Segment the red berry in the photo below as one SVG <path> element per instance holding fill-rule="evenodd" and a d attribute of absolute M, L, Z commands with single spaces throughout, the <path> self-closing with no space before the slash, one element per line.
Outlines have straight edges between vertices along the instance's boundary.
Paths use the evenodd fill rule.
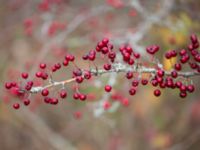
<path fill-rule="evenodd" d="M 80 95 L 78 93 L 74 93 L 73 96 L 74 99 L 76 100 L 80 98 Z"/>
<path fill-rule="evenodd" d="M 55 70 L 59 70 L 61 68 L 61 64 L 59 63 L 58 63 L 53 66 L 57 69 Z"/>
<path fill-rule="evenodd" d="M 51 71 L 54 72 L 58 71 L 57 70 L 56 66 L 55 65 L 51 67 Z"/>
<path fill-rule="evenodd" d="M 7 89 L 11 89 L 12 87 L 12 83 L 8 82 L 6 83 L 5 84 L 5 88 Z"/>
<path fill-rule="evenodd" d="M 37 76 L 35 77 L 41 78 L 42 76 L 42 72 L 38 71 L 38 73 L 37 71 L 35 75 Z"/>
<path fill-rule="evenodd" d="M 189 63 L 191 68 L 194 69 L 196 69 L 198 67 L 197 63 Z"/>
<path fill-rule="evenodd" d="M 177 88 L 180 88 L 182 86 L 182 82 L 181 81 L 177 81 L 175 84 Z"/>
<path fill-rule="evenodd" d="M 126 73 L 126 75 L 127 79 L 131 79 L 133 76 L 133 72 L 130 71 Z"/>
<path fill-rule="evenodd" d="M 67 97 L 67 92 L 63 90 L 60 92 L 60 97 L 64 99 L 65 98 Z"/>
<path fill-rule="evenodd" d="M 137 87 L 139 85 L 139 81 L 137 80 L 133 80 L 132 82 L 132 86 L 135 87 Z"/>
<path fill-rule="evenodd" d="M 123 60 L 127 62 L 130 60 L 130 54 L 126 52 L 123 54 Z"/>
<path fill-rule="evenodd" d="M 50 103 L 54 105 L 58 104 L 58 102 L 59 102 L 57 98 L 52 98 L 50 102 Z"/>
<path fill-rule="evenodd" d="M 134 53 L 134 57 L 137 59 L 141 58 L 140 57 L 140 54 L 138 53 Z"/>
<path fill-rule="evenodd" d="M 174 69 L 171 73 L 171 75 L 173 78 L 177 78 L 178 74 Z"/>
<path fill-rule="evenodd" d="M 194 57 L 196 61 L 200 63 L 200 54 L 198 54 Z"/>
<path fill-rule="evenodd" d="M 181 98 L 185 98 L 187 95 L 187 93 L 185 92 L 180 92 L 180 94 L 179 94 Z"/>
<path fill-rule="evenodd" d="M 48 78 L 48 74 L 46 73 L 42 73 L 42 79 L 45 80 Z"/>
<path fill-rule="evenodd" d="M 126 47 L 126 52 L 130 54 L 131 55 L 133 51 L 133 49 L 129 46 Z"/>
<path fill-rule="evenodd" d="M 194 44 L 198 42 L 197 36 L 194 34 L 193 33 L 190 37 L 192 43 Z"/>
<path fill-rule="evenodd" d="M 177 55 L 177 52 L 174 50 L 171 51 L 171 56 L 174 57 L 178 56 Z"/>
<path fill-rule="evenodd" d="M 180 91 L 183 92 L 184 92 L 188 89 L 187 88 L 186 86 L 182 84 L 180 87 Z"/>
<path fill-rule="evenodd" d="M 86 71 L 84 74 L 84 78 L 86 79 L 90 79 L 92 75 L 91 74 L 89 71 Z"/>
<path fill-rule="evenodd" d="M 73 55 L 67 54 L 65 57 L 66 60 L 69 61 L 74 61 L 75 57 Z"/>
<path fill-rule="evenodd" d="M 111 59 L 115 59 L 116 55 L 116 53 L 112 51 L 110 51 L 108 55 L 109 58 Z"/>
<path fill-rule="evenodd" d="M 106 85 L 104 89 L 105 89 L 106 92 L 110 92 L 112 89 L 113 88 L 109 85 Z"/>
<path fill-rule="evenodd" d="M 31 86 L 33 86 L 34 82 L 33 84 L 33 81 L 28 81 L 27 84 Z"/>
<path fill-rule="evenodd" d="M 68 60 L 65 59 L 63 62 L 64 67 L 65 66 L 68 66 Z"/>
<path fill-rule="evenodd" d="M 159 89 L 155 89 L 157 90 L 154 90 L 154 94 L 157 98 L 158 97 L 161 95 L 161 91 Z"/>
<path fill-rule="evenodd" d="M 25 99 L 23 100 L 24 104 L 24 105 L 28 106 L 30 104 L 30 100 L 29 99 Z"/>
<path fill-rule="evenodd" d="M 149 54 L 154 55 L 158 50 L 159 52 L 160 47 L 156 45 L 151 45 L 153 46 L 148 46 L 146 49 L 146 50 Z"/>
<path fill-rule="evenodd" d="M 187 62 L 190 58 L 191 57 L 187 54 L 186 54 L 183 56 L 182 57 L 180 60 L 182 64 L 183 62 L 183 64 Z"/>
<path fill-rule="evenodd" d="M 99 42 L 97 46 L 101 49 L 105 46 L 104 45 L 102 42 Z"/>
<path fill-rule="evenodd" d="M 26 84 L 28 85 L 25 85 L 25 89 L 28 91 L 30 91 L 32 87 L 30 84 Z"/>
<path fill-rule="evenodd" d="M 19 103 L 15 103 L 14 105 L 13 103 L 13 108 L 15 109 L 19 109 L 20 108 L 20 104 Z"/>
<path fill-rule="evenodd" d="M 129 65 L 133 65 L 135 63 L 133 59 L 129 59 L 128 63 Z"/>
<path fill-rule="evenodd" d="M 15 82 L 11 82 L 12 86 L 12 87 L 16 87 L 17 85 L 17 83 Z"/>
<path fill-rule="evenodd" d="M 152 85 L 156 87 L 158 85 L 158 81 L 155 79 L 154 79 L 151 81 Z"/>
<path fill-rule="evenodd" d="M 181 56 L 185 55 L 187 52 L 185 49 L 183 49 L 179 52 L 180 56 Z"/>
<path fill-rule="evenodd" d="M 174 70 L 180 71 L 182 68 L 180 63 L 176 63 L 174 67 L 176 69 Z"/>
<path fill-rule="evenodd" d="M 45 63 L 41 63 L 40 66 L 41 69 L 45 69 L 46 68 L 46 64 Z"/>
<path fill-rule="evenodd" d="M 44 96 L 48 96 L 49 92 L 48 89 L 43 89 L 41 93 L 43 97 Z"/>
<path fill-rule="evenodd" d="M 106 45 L 109 43 L 109 39 L 108 38 L 104 38 L 102 41 L 103 44 Z"/>
<path fill-rule="evenodd" d="M 111 64 L 104 64 L 104 69 L 108 71 L 109 70 L 111 69 Z"/>
<path fill-rule="evenodd" d="M 172 56 L 171 52 L 169 51 L 165 53 L 165 57 L 166 59 L 170 59 Z"/>
<path fill-rule="evenodd" d="M 163 81 L 162 83 L 159 83 L 160 88 L 162 88 L 162 89 L 166 87 L 166 85 Z"/>
<path fill-rule="evenodd" d="M 22 78 L 27 79 L 29 75 L 27 74 L 29 73 L 25 73 L 25 72 L 21 74 Z"/>
<path fill-rule="evenodd" d="M 135 88 L 131 88 L 129 91 L 130 96 L 131 95 L 135 95 L 136 93 L 136 89 Z"/>
<path fill-rule="evenodd" d="M 195 90 L 194 85 L 188 85 L 187 87 L 187 91 L 191 93 Z"/>
<path fill-rule="evenodd" d="M 77 84 L 78 83 L 82 83 L 84 78 L 81 76 L 77 76 L 76 79 Z"/>
<path fill-rule="evenodd" d="M 87 60 L 88 59 L 88 55 L 86 54 L 87 55 L 83 55 L 82 58 L 83 60 Z"/>
<path fill-rule="evenodd" d="M 85 94 L 80 94 L 79 97 L 81 101 L 85 101 L 87 97 Z"/>
<path fill-rule="evenodd" d="M 148 84 L 148 80 L 146 79 L 142 79 L 141 81 L 142 85 L 147 85 Z"/>
<path fill-rule="evenodd" d="M 106 54 L 110 51 L 109 50 L 107 47 L 103 47 L 102 49 L 102 53 L 105 54 Z"/>
<path fill-rule="evenodd" d="M 44 100 L 45 104 L 46 102 L 47 104 L 51 102 L 51 98 L 47 97 L 45 97 Z"/>
<path fill-rule="evenodd" d="M 157 74 L 159 77 L 163 77 L 165 73 L 163 70 L 159 69 L 157 70 Z"/>

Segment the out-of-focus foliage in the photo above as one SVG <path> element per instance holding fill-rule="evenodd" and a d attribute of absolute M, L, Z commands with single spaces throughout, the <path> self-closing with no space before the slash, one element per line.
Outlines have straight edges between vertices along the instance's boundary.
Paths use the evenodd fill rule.
<path fill-rule="evenodd" d="M 40 97 L 34 98 L 32 105 L 28 108 L 24 107 L 16 111 L 12 109 L 12 103 L 19 100 L 14 98 L 10 99 L 4 89 L 1 89 L 0 114 L 0 150 L 42 150 L 46 149 L 51 150 L 70 150 L 72 146 L 76 150 L 189 150 L 200 150 L 200 97 L 199 78 L 193 78 L 197 88 L 194 94 L 184 99 L 180 99 L 176 90 L 163 90 L 161 97 L 157 98 L 152 94 L 154 89 L 150 86 L 139 86 L 137 94 L 133 97 L 129 96 L 127 92 L 129 84 L 126 80 L 123 75 L 119 75 L 113 91 L 122 95 L 128 98 L 130 103 L 128 107 L 122 106 L 110 113 L 106 112 L 98 117 L 94 117 L 94 103 L 100 101 L 104 95 L 103 87 L 108 81 L 109 76 L 103 76 L 98 79 L 96 78 L 91 82 L 81 85 L 81 90 L 87 93 L 90 93 L 88 102 L 83 103 L 72 100 L 72 93 L 69 93 L 69 98 L 63 101 L 57 106 L 48 106 L 43 104 Z M 148 15 L 154 14 L 151 19 L 149 16 L 143 17 L 143 13 L 139 12 L 130 4 L 136 0 L 65 0 L 59 8 L 63 11 L 60 12 L 53 8 L 51 12 L 47 13 L 43 13 L 38 10 L 38 5 L 42 0 L 0 0 L 0 73 L 1 87 L 3 87 L 4 81 L 18 79 L 19 73 L 24 70 L 32 72 L 39 64 L 38 60 L 45 61 L 49 63 L 59 61 L 66 51 L 72 53 L 78 57 L 75 63 L 84 68 L 89 65 L 81 60 L 81 56 L 90 50 L 95 48 L 96 43 L 105 36 L 109 37 L 116 45 L 116 49 L 120 44 L 129 42 L 137 50 L 145 54 L 145 46 L 151 44 L 159 44 L 162 50 L 156 55 L 166 70 L 170 70 L 176 61 L 174 58 L 170 61 L 163 58 L 163 54 L 170 49 L 178 49 L 185 48 L 189 40 L 188 38 L 191 33 L 195 33 L 200 38 L 200 1 L 196 0 L 167 0 L 172 3 L 172 7 L 162 19 L 157 22 L 152 23 L 148 29 L 141 32 L 143 38 L 135 43 L 130 38 L 146 23 L 145 19 L 154 20 L 158 9 L 164 9 L 161 3 L 165 1 L 151 0 L 137 0 L 141 3 L 141 7 L 148 11 Z M 77 26 L 75 30 L 65 37 L 63 41 L 49 47 L 47 53 L 44 46 L 60 33 L 70 30 L 75 26 L 77 16 L 81 16 L 88 15 L 87 12 L 100 6 L 105 7 L 109 7 L 109 11 L 102 11 L 98 15 L 88 18 Z M 48 26 L 53 20 L 59 21 L 67 26 L 64 29 L 55 33 L 52 37 L 45 34 Z M 23 22 L 26 18 L 36 20 L 33 24 L 33 36 L 28 36 L 31 30 L 25 31 Z M 65 79 L 71 76 L 66 70 L 55 76 L 57 80 Z M 113 102 L 109 96 L 108 101 Z M 73 90 L 74 87 L 67 87 Z"/>

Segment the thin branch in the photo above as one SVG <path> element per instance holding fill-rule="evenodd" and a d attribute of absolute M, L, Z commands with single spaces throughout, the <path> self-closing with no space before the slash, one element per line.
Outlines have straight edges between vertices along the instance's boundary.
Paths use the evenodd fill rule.
<path fill-rule="evenodd" d="M 144 66 L 140 66 L 137 64 L 130 67 L 127 66 L 127 65 L 119 63 L 115 63 L 114 65 L 113 63 L 112 69 L 107 71 L 108 70 L 100 69 L 90 69 L 90 71 L 93 76 L 97 76 L 102 75 L 108 73 L 113 73 L 128 72 L 130 71 L 134 73 L 149 73 L 155 75 L 157 70 L 158 69 L 146 67 Z M 40 92 L 44 89 L 53 87 L 55 86 L 64 85 L 68 83 L 72 82 L 76 80 L 76 78 L 72 78 L 67 80 L 59 81 L 55 82 L 55 81 L 43 87 L 42 86 L 34 87 L 30 90 L 30 93 L 36 93 Z M 183 78 L 188 78 L 194 76 L 199 76 L 200 74 L 200 73 L 196 72 L 177 72 L 178 76 L 185 77 Z M 171 71 L 165 71 L 165 75 L 168 76 L 172 75 L 171 74 Z M 82 70 L 83 74 L 86 70 Z"/>

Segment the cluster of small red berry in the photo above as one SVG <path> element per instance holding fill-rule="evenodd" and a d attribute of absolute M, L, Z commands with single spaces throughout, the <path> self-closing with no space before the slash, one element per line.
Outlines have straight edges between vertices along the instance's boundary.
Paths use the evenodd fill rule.
<path fill-rule="evenodd" d="M 122 72 L 126 73 L 125 77 L 129 80 L 133 79 L 131 82 L 131 86 L 128 93 L 132 96 L 136 94 L 137 89 L 140 83 L 143 85 L 150 83 L 153 86 L 158 88 L 154 90 L 154 95 L 157 97 L 161 95 L 161 90 L 159 89 L 169 88 L 173 89 L 178 88 L 180 91 L 180 97 L 183 98 L 187 96 L 187 93 L 192 93 L 195 89 L 194 85 L 188 82 L 189 77 L 196 75 L 200 75 L 200 54 L 197 49 L 199 48 L 199 43 L 196 35 L 192 34 L 191 37 L 191 44 L 189 44 L 187 49 L 183 49 L 179 51 L 173 50 L 168 51 L 165 55 L 166 59 L 170 59 L 174 57 L 180 58 L 171 71 L 165 71 L 161 66 L 160 68 L 158 64 L 152 68 L 149 68 L 142 63 L 138 63 L 141 56 L 138 52 L 134 51 L 132 47 L 128 45 L 122 45 L 119 49 L 119 53 L 115 52 L 113 44 L 108 40 L 110 39 L 105 38 L 97 44 L 95 50 L 91 50 L 86 54 L 82 58 L 83 60 L 91 62 L 95 65 L 95 69 L 82 69 L 76 66 L 74 60 L 75 62 L 75 56 L 71 54 L 66 54 L 63 61 L 59 63 L 56 63 L 50 67 L 50 74 L 46 63 L 41 63 L 39 66 L 39 70 L 34 74 L 37 79 L 45 80 L 49 79 L 49 84 L 44 86 L 37 86 L 34 80 L 29 80 L 29 74 L 25 72 L 21 73 L 21 78 L 25 80 L 25 84 L 14 82 L 9 82 L 5 83 L 5 88 L 8 89 L 11 94 L 21 98 L 25 106 L 28 106 L 31 102 L 29 98 L 31 94 L 38 93 L 40 92 L 43 97 L 45 103 L 54 105 L 59 103 L 59 99 L 64 99 L 68 96 L 67 92 L 64 87 L 64 85 L 70 82 L 74 81 L 77 85 L 81 84 L 85 80 L 89 80 L 93 76 L 97 76 L 103 74 L 103 73 Z M 76 67 L 72 72 L 72 78 L 58 82 L 52 81 L 51 75 L 59 70 L 63 67 L 67 67 L 69 63 L 73 63 Z M 63 88 L 59 92 L 59 98 L 49 95 L 51 94 L 49 90 L 51 88 L 62 84 Z M 72 96 L 74 100 L 79 100 L 84 101 L 87 99 L 87 95 L 80 92 L 77 89 Z M 146 52 L 152 56 L 159 51 L 160 47 L 156 45 L 146 47 Z M 102 68 L 98 68 L 94 63 L 97 56 L 98 55 L 107 62 L 103 64 Z M 191 72 L 184 72 L 183 64 L 189 64 Z M 109 85 L 105 85 L 104 89 L 107 93 L 112 92 L 112 86 Z M 146 78 L 141 78 L 141 73 L 148 73 L 150 77 Z M 126 68 L 117 68 L 115 64 L 123 64 Z M 20 103 L 16 103 L 12 106 L 16 109 L 20 108 Z M 107 101 L 103 107 L 107 109 L 110 105 Z M 122 57 L 121 61 L 116 59 L 118 54 Z M 128 100 L 125 100 L 124 103 L 128 105 Z"/>

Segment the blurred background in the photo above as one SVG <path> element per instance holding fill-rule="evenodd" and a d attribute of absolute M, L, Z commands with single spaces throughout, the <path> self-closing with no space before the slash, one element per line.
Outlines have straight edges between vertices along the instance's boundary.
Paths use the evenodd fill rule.
<path fill-rule="evenodd" d="M 128 43 L 132 46 L 134 50 L 141 53 L 143 57 L 146 57 L 145 46 L 152 44 L 159 44 L 162 50 L 156 55 L 164 66 L 166 70 L 170 70 L 173 63 L 177 60 L 168 61 L 163 58 L 163 54 L 168 50 L 185 48 L 189 42 L 189 37 L 191 33 L 195 33 L 200 38 L 200 1 L 194 0 L 101 0 L 0 0 L 0 78 L 1 82 L 0 99 L 0 150 L 109 150 L 200 150 L 200 77 L 192 77 L 197 91 L 183 99 L 179 98 L 178 90 L 163 90 L 161 95 L 158 99 L 153 94 L 154 89 L 151 85 L 145 86 L 139 86 L 136 96 L 131 97 L 127 92 L 130 84 L 125 78 L 123 74 L 117 75 L 116 74 L 106 75 L 96 78 L 91 81 L 81 84 L 80 90 L 85 93 L 89 93 L 88 101 L 83 103 L 72 100 L 73 88 L 73 84 L 67 84 L 68 98 L 55 106 L 46 105 L 39 95 L 31 96 L 31 105 L 28 107 L 21 106 L 20 110 L 14 110 L 11 105 L 19 100 L 8 93 L 4 88 L 5 81 L 17 81 L 22 82 L 20 78 L 20 72 L 27 71 L 33 76 L 37 69 L 39 63 L 44 62 L 50 65 L 61 61 L 66 52 L 76 55 L 76 64 L 82 68 L 87 68 L 89 64 L 81 60 L 82 55 L 95 48 L 98 41 L 107 36 L 114 45 L 114 49 L 118 50 L 119 44 Z M 64 69 L 54 75 L 54 79 L 58 81 L 72 77 L 70 73 L 74 67 L 72 64 L 68 69 Z M 103 92 L 105 83 L 113 84 L 113 90 L 111 94 L 106 94 Z M 129 105 L 113 100 L 118 96 L 128 99 Z M 102 102 L 109 101 L 111 107 L 108 111 L 102 108 Z M 97 65 L 102 65 L 101 61 L 97 60 Z M 54 89 L 56 95 L 57 89 Z"/>

